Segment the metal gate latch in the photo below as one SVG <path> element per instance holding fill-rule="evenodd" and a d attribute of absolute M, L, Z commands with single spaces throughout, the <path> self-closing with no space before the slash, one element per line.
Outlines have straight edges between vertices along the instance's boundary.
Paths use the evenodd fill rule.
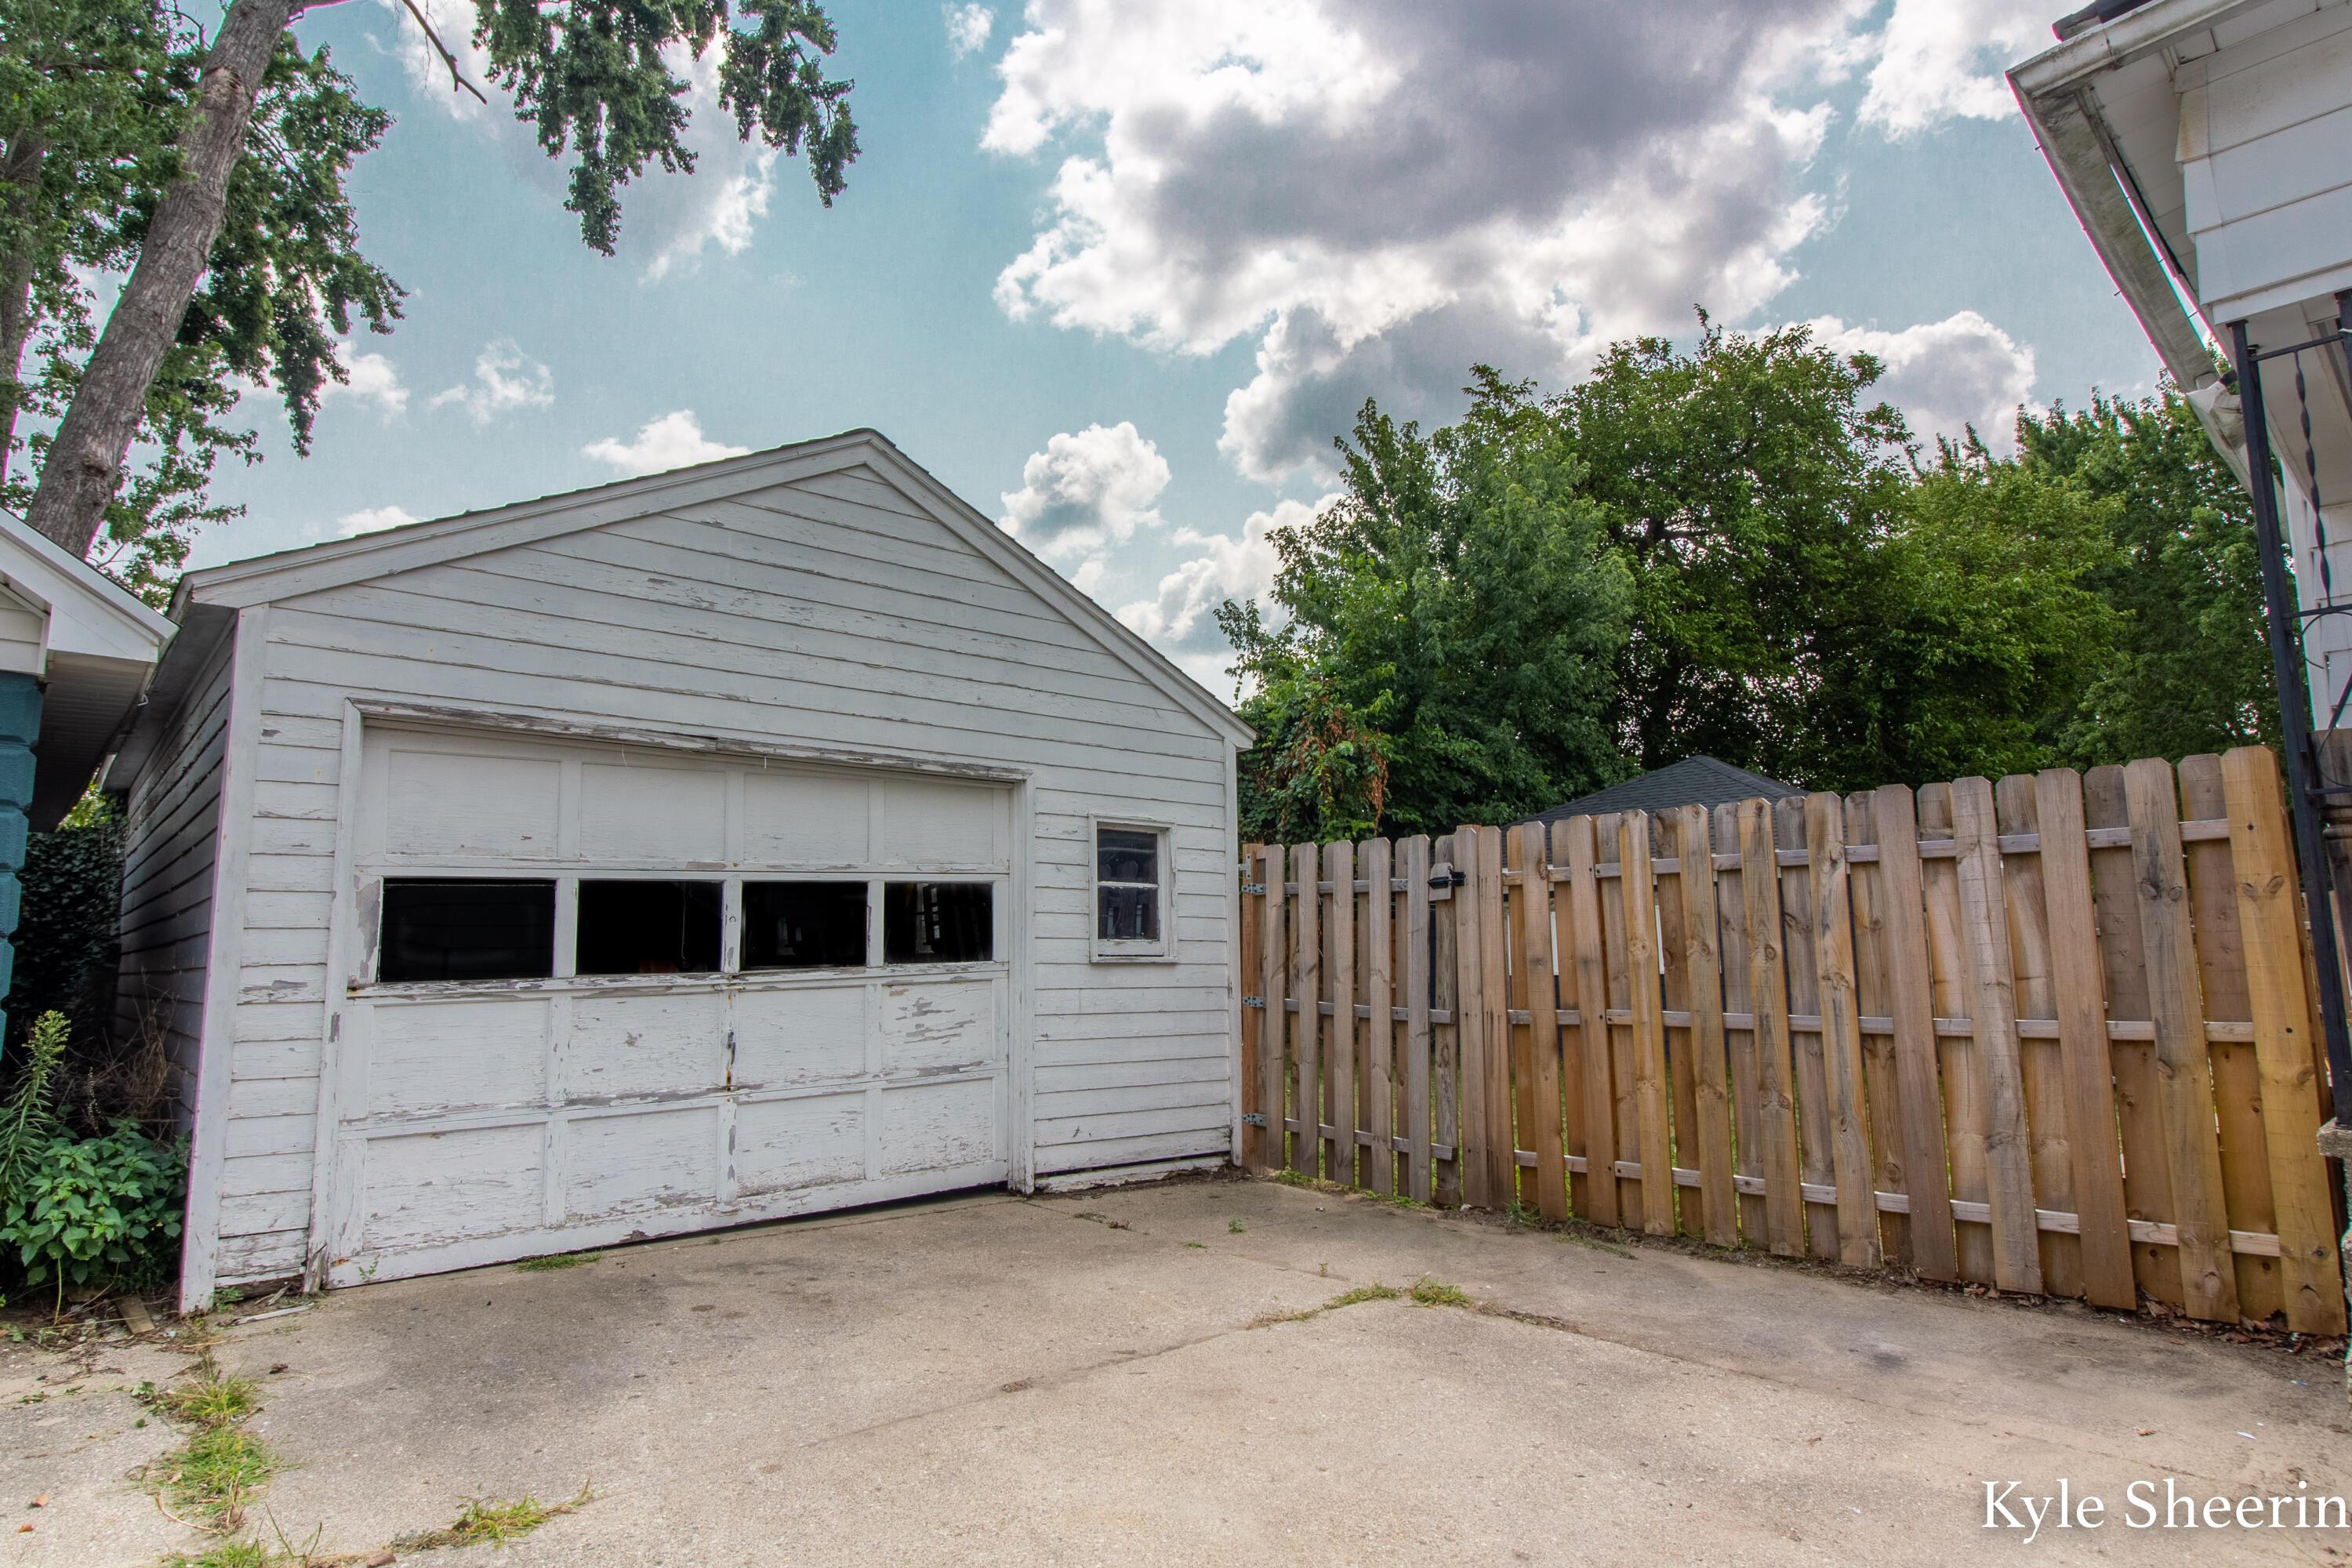
<path fill-rule="evenodd" d="M 1267 1125 L 1267 1119 L 1263 1113 L 1246 1112 L 1241 1117 L 1244 1124 L 1262 1128 Z"/>

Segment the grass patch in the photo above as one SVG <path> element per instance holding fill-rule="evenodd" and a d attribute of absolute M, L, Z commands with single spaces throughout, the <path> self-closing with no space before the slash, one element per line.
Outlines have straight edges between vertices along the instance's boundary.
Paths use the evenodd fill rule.
<path fill-rule="evenodd" d="M 1323 1305 L 1322 1310 L 1329 1310 L 1373 1300 L 1386 1300 L 1401 1299 L 1404 1292 L 1377 1282 L 1353 1289 L 1333 1298 Z"/>
<path fill-rule="evenodd" d="M 1441 1281 L 1433 1277 L 1426 1277 L 1411 1288 L 1410 1296 L 1414 1304 L 1425 1307 L 1444 1307 L 1470 1308 L 1475 1306 L 1474 1300 L 1457 1287 Z"/>
<path fill-rule="evenodd" d="M 580 1493 L 567 1500 L 545 1505 L 528 1496 L 512 1500 L 467 1499 L 454 1522 L 440 1530 L 398 1538 L 392 1544 L 396 1551 L 412 1552 L 488 1543 L 497 1545 L 520 1539 L 553 1519 L 575 1512 L 593 1499 L 593 1487 L 583 1486 Z"/>
<path fill-rule="evenodd" d="M 247 1539 L 222 1542 L 195 1556 L 175 1553 L 164 1560 L 164 1568 L 278 1568 L 290 1560 L 267 1547 L 257 1540 Z"/>
<path fill-rule="evenodd" d="M 579 1253 L 552 1255 L 527 1259 L 514 1266 L 520 1272 L 546 1272 L 566 1269 L 600 1261 L 603 1255 L 599 1250 Z"/>
<path fill-rule="evenodd" d="M 184 1447 L 159 1460 L 160 1475 L 153 1477 L 179 1515 L 204 1528 L 229 1531 L 243 1523 L 246 1500 L 282 1466 L 271 1447 L 257 1436 L 230 1425 L 200 1430 Z"/>
<path fill-rule="evenodd" d="M 243 1376 L 224 1376 L 207 1363 L 199 1363 L 194 1383 L 159 1390 L 152 1384 L 142 1384 L 139 1395 L 157 1413 L 176 1422 L 212 1428 L 245 1419 L 259 1409 L 257 1382 Z"/>
<path fill-rule="evenodd" d="M 1242 1234 L 1245 1232 L 1246 1228 L 1245 1225 L 1238 1218 L 1233 1218 L 1228 1221 L 1228 1229 L 1230 1234 Z"/>

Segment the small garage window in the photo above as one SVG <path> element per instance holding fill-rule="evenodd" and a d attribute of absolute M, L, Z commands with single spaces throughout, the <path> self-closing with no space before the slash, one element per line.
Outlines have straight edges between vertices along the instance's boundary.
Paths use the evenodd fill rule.
<path fill-rule="evenodd" d="M 443 879 L 388 879 L 383 884 L 377 979 L 386 983 L 462 982 L 544 978 L 551 976 L 556 886 L 552 880 L 497 880 Z"/>
<path fill-rule="evenodd" d="M 988 961 L 993 956 L 993 887 L 988 883 L 891 882 L 885 884 L 884 929 L 886 962 L 894 964 Z"/>
<path fill-rule="evenodd" d="M 722 887 L 718 881 L 583 880 L 579 883 L 575 973 L 581 975 L 715 973 L 721 969 L 720 944 Z"/>
<path fill-rule="evenodd" d="M 1168 858 L 1166 829 L 1155 826 L 1097 823 L 1094 832 L 1096 896 L 1094 946 L 1096 958 L 1157 958 L 1166 955 Z"/>
<path fill-rule="evenodd" d="M 862 880 L 815 882 L 744 882 L 742 892 L 744 920 L 741 966 L 745 971 L 819 967 L 858 967 L 867 963 L 867 883 Z"/>

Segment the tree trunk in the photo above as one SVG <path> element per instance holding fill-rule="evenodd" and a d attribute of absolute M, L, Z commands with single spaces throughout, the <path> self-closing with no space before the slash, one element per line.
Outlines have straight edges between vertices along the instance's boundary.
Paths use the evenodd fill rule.
<path fill-rule="evenodd" d="M 31 289 L 34 263 L 30 251 L 0 258 L 0 480 L 5 479 L 16 424 L 23 400 L 20 381 L 23 353 L 32 328 Z M 21 220 L 29 214 L 37 203 L 48 142 L 41 137 L 29 137 L 0 153 L 0 184 L 5 187 L 5 200 Z"/>
<path fill-rule="evenodd" d="M 182 146 L 184 172 L 158 205 L 138 260 L 58 430 L 26 519 L 32 527 L 79 558 L 85 555 L 116 490 L 154 377 L 173 341 L 223 221 L 228 179 L 245 147 L 247 131 L 266 67 L 300 0 L 233 0 L 205 64 L 193 128 Z"/>

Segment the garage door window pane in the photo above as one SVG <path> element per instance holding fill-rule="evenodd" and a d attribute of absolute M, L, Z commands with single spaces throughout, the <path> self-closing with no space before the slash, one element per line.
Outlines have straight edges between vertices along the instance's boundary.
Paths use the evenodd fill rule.
<path fill-rule="evenodd" d="M 714 881 L 584 880 L 580 883 L 575 970 L 580 974 L 714 973 L 720 969 L 721 886 Z"/>
<path fill-rule="evenodd" d="M 885 941 L 887 961 L 891 963 L 922 963 L 983 961 L 992 958 L 992 885 L 983 884 L 917 882 L 892 882 L 886 885 Z"/>
<path fill-rule="evenodd" d="M 384 983 L 475 981 L 545 978 L 551 975 L 555 888 L 553 880 L 478 880 L 391 878 L 383 885 L 382 932 L 376 978 Z"/>
<path fill-rule="evenodd" d="M 866 963 L 867 883 L 856 882 L 745 882 L 743 889 L 744 925 L 742 967 L 746 970 L 860 966 Z"/>

